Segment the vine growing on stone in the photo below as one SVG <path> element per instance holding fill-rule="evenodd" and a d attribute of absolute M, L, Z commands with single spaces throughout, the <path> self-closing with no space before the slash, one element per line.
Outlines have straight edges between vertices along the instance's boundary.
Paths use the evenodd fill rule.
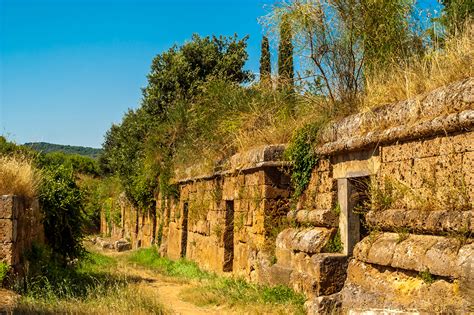
<path fill-rule="evenodd" d="M 319 159 L 312 149 L 312 145 L 315 141 L 321 124 L 309 124 L 297 131 L 285 152 L 285 156 L 292 164 L 291 180 L 294 190 L 293 198 L 298 198 L 304 191 L 309 184 L 313 168 L 315 167 Z"/>

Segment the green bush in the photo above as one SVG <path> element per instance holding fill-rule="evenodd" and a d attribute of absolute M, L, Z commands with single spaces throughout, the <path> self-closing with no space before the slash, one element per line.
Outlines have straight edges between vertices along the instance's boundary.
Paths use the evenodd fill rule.
<path fill-rule="evenodd" d="M 84 251 L 82 243 L 85 221 L 83 209 L 83 197 L 81 191 L 75 182 L 75 178 L 72 169 L 61 165 L 57 167 L 47 168 L 43 170 L 43 181 L 40 190 L 40 203 L 42 211 L 44 214 L 44 226 L 46 239 L 54 254 L 54 257 L 60 259 L 63 263 L 83 255 Z"/>
<path fill-rule="evenodd" d="M 3 262 L 0 262 L 0 288 L 2 284 L 8 273 L 10 269 L 10 266 L 7 264 Z"/>

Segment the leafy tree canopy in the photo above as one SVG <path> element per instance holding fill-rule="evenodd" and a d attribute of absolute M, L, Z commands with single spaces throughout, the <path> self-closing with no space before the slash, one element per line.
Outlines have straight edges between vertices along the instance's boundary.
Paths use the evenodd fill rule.
<path fill-rule="evenodd" d="M 104 153 L 100 159 L 101 170 L 106 173 L 117 173 L 129 199 L 140 207 L 149 207 L 152 203 L 153 196 L 159 184 L 164 190 L 170 177 L 171 161 L 181 136 L 188 127 L 187 123 L 191 114 L 193 99 L 202 92 L 208 82 L 216 79 L 240 84 L 249 82 L 253 77 L 251 73 L 242 69 L 248 56 L 246 51 L 247 37 L 240 39 L 236 35 L 229 37 L 202 37 L 194 35 L 190 41 L 181 46 L 175 46 L 154 58 L 148 76 L 148 84 L 143 90 L 142 106 L 136 110 L 129 110 L 125 115 L 121 124 L 112 126 L 105 136 Z M 161 175 L 162 183 L 157 180 Z"/>

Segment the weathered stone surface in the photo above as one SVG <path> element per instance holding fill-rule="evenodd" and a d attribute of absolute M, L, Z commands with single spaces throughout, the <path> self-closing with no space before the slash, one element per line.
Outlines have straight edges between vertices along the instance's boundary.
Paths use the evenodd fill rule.
<path fill-rule="evenodd" d="M 342 314 L 341 308 L 342 304 L 341 295 L 339 292 L 334 294 L 325 296 L 321 296 L 310 299 L 305 302 L 305 306 L 308 315 L 325 315 L 329 314 L 333 315 Z"/>
<path fill-rule="evenodd" d="M 416 210 L 394 209 L 389 209 L 382 211 L 369 211 L 365 217 L 369 225 L 388 231 L 395 231 L 404 228 L 412 231 L 423 232 L 433 234 L 439 234 L 447 232 L 456 232 L 465 233 L 468 231 L 474 232 L 474 210 L 462 211 L 424 211 Z"/>
<path fill-rule="evenodd" d="M 114 243 L 113 243 L 109 240 L 103 239 L 99 237 L 97 237 L 95 243 L 100 247 L 104 249 L 114 249 Z"/>
<path fill-rule="evenodd" d="M 16 223 L 17 225 L 17 220 L 7 219 L 0 219 L 0 242 L 5 243 L 15 242 L 16 240 L 17 232 Z"/>
<path fill-rule="evenodd" d="M 366 261 L 369 261 L 374 264 L 389 266 L 391 265 L 395 249 L 399 241 L 399 236 L 395 234 L 389 233 L 382 234 L 373 241 L 369 251 L 366 257 Z"/>
<path fill-rule="evenodd" d="M 415 274 L 389 268 L 377 267 L 353 259 L 349 264 L 347 281 L 341 292 L 342 298 L 342 308 L 345 313 L 353 311 L 357 312 L 366 311 L 404 312 L 409 311 L 435 313 L 445 312 L 450 313 L 466 313 L 472 305 L 472 298 L 465 294 L 457 281 L 452 283 L 442 279 L 436 280 L 430 284 L 426 283 Z"/>
<path fill-rule="evenodd" d="M 282 265 L 278 264 L 273 264 L 269 269 L 270 278 L 269 284 L 274 285 L 284 285 L 288 286 L 290 283 L 290 278 L 292 270 L 292 269 Z"/>
<path fill-rule="evenodd" d="M 23 266 L 23 255 L 30 249 L 33 242 L 42 243 L 44 240 L 44 236 L 41 213 L 39 209 L 39 204 L 37 200 L 32 200 L 21 196 L 5 195 L 0 197 L 0 260 L 12 266 L 15 273 L 20 274 L 24 273 Z"/>
<path fill-rule="evenodd" d="M 120 252 L 130 250 L 132 249 L 132 247 L 131 243 L 126 240 L 122 240 L 124 239 L 120 240 L 119 240 L 114 243 L 114 247 L 117 252 Z"/>
<path fill-rule="evenodd" d="M 412 99 L 380 107 L 368 113 L 361 113 L 347 117 L 334 124 L 330 125 L 321 132 L 323 145 L 315 148 L 316 152 L 323 155 L 352 151 L 387 143 L 432 136 L 437 134 L 441 135 L 474 126 L 474 115 L 472 115 L 472 103 L 464 101 L 473 99 L 468 97 L 462 97 L 474 84 L 474 78 L 468 78 L 424 95 L 417 100 Z"/>
<path fill-rule="evenodd" d="M 9 219 L 16 218 L 18 210 L 16 205 L 15 200 L 16 197 L 11 195 L 4 195 L 0 196 L 0 219 Z"/>
<path fill-rule="evenodd" d="M 420 258 L 425 256 L 424 255 L 437 241 L 436 237 L 432 236 L 410 236 L 405 240 L 401 241 L 396 247 L 394 251 L 391 266 L 396 268 L 400 268 L 410 270 L 423 271 L 430 267 L 423 265 L 423 259 Z M 376 249 L 372 245 L 371 250 Z"/>
<path fill-rule="evenodd" d="M 358 260 L 377 265 L 386 266 L 419 272 L 428 271 L 432 274 L 440 276 L 457 278 L 468 277 L 469 267 L 464 269 L 460 266 L 468 266 L 470 261 L 470 255 L 474 256 L 474 246 L 470 244 L 462 246 L 459 239 L 436 236 L 418 235 L 407 235 L 395 233 L 382 233 L 375 237 L 367 237 L 357 244 L 354 253 L 354 257 Z"/>
<path fill-rule="evenodd" d="M 292 211 L 288 212 L 287 217 L 290 219 L 294 220 L 299 223 L 304 224 L 309 224 L 314 226 L 327 227 L 337 227 L 339 218 L 335 211 L 331 209 L 320 209 L 316 210 L 304 210 Z"/>
<path fill-rule="evenodd" d="M 278 236 L 276 242 L 276 246 L 280 248 L 289 249 L 295 251 L 299 251 L 307 253 L 318 253 L 325 246 L 331 235 L 331 229 L 321 228 L 306 228 L 302 229 L 290 228 L 281 232 Z"/>

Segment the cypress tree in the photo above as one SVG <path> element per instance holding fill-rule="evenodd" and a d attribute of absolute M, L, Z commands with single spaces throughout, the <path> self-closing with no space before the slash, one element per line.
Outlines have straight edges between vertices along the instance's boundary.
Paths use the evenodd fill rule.
<path fill-rule="evenodd" d="M 263 36 L 261 47 L 260 69 L 260 82 L 265 84 L 270 82 L 271 80 L 271 60 L 269 42 L 268 38 L 265 36 Z"/>
<path fill-rule="evenodd" d="M 293 55 L 292 33 L 291 26 L 286 16 L 283 16 L 280 26 L 280 41 L 279 45 L 278 66 L 279 83 L 279 87 L 291 90 L 293 90 L 294 82 Z"/>

